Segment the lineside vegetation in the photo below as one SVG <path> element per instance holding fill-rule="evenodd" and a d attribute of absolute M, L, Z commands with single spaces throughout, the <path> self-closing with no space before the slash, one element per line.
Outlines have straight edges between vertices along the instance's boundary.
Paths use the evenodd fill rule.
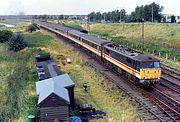
<path fill-rule="evenodd" d="M 131 103 L 129 98 L 122 94 L 114 84 L 104 79 L 100 74 L 90 67 L 88 67 L 85 59 L 79 54 L 74 52 L 72 48 L 61 42 L 56 38 L 45 31 L 39 31 L 31 33 L 25 32 L 27 26 L 23 26 L 23 28 L 17 27 L 10 29 L 17 31 L 15 28 L 19 29 L 22 32 L 24 39 L 28 45 L 28 48 L 22 49 L 21 51 L 15 52 L 9 51 L 7 43 L 0 44 L 0 70 L 0 85 L 0 121 L 27 121 L 27 116 L 31 114 L 36 115 L 38 110 L 36 105 L 37 101 L 35 90 L 35 82 L 38 80 L 36 71 L 35 70 L 35 61 L 34 56 L 40 53 L 50 53 L 64 72 L 69 73 L 71 77 L 76 83 L 75 92 L 75 98 L 78 103 L 91 103 L 95 108 L 103 111 L 107 113 L 107 116 L 103 119 L 90 121 L 133 121 L 138 122 L 142 121 L 142 117 Z M 64 65 L 60 59 L 57 58 L 59 54 L 69 57 L 73 63 Z M 82 85 L 84 81 L 88 81 L 89 92 L 84 92 Z"/>

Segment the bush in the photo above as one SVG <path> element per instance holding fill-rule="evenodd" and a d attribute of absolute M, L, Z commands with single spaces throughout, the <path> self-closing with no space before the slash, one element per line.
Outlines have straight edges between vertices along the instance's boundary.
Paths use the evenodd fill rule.
<path fill-rule="evenodd" d="M 13 34 L 13 32 L 11 31 L 6 30 L 2 30 L 1 32 L 0 30 L 0 43 L 6 42 L 10 40 L 12 38 Z"/>
<path fill-rule="evenodd" d="M 39 28 L 37 24 L 35 23 L 32 24 L 27 27 L 27 31 L 32 33 L 32 32 L 37 30 L 38 29 L 39 31 Z"/>
<path fill-rule="evenodd" d="M 25 48 L 26 46 L 27 48 L 27 43 L 24 41 L 24 37 L 20 34 L 18 34 L 14 36 L 10 39 L 9 44 L 9 49 L 15 51 L 16 52 L 21 50 Z"/>

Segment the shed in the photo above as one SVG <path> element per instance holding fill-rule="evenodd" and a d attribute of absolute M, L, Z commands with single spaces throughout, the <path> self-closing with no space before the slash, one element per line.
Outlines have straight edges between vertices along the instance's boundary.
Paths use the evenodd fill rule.
<path fill-rule="evenodd" d="M 58 121 L 62 122 L 63 121 L 68 121 L 69 115 L 69 108 L 68 106 L 70 102 L 68 92 L 68 90 L 63 87 L 59 84 L 58 84 L 51 80 L 51 83 L 50 81 L 45 85 L 42 83 L 36 84 L 37 87 L 38 93 L 39 96 L 38 101 L 38 105 L 40 109 L 40 112 L 41 122 L 54 122 L 55 120 Z M 42 82 L 41 80 L 40 82 Z"/>
<path fill-rule="evenodd" d="M 49 86 L 50 82 L 52 85 L 52 83 L 56 85 L 57 86 L 59 86 L 68 90 L 68 93 L 70 101 L 70 107 L 74 108 L 74 88 L 75 84 L 74 83 L 71 79 L 68 74 L 65 74 L 57 76 L 47 79 L 36 82 L 36 92 L 38 96 L 42 90 L 47 86 Z"/>

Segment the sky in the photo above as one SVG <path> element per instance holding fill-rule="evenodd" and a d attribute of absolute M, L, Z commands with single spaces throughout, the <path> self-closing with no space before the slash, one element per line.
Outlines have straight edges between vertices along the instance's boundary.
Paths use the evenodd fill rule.
<path fill-rule="evenodd" d="M 163 14 L 167 14 L 180 15 L 180 0 L 0 0 L 0 15 L 16 15 L 23 12 L 27 15 L 36 15 L 43 14 L 58 15 L 62 14 L 69 15 L 86 15 L 94 11 L 94 12 L 98 12 L 98 11 L 102 12 L 106 12 L 115 10 L 120 9 L 125 9 L 129 15 L 132 11 L 134 11 L 136 6 L 139 6 L 152 3 L 153 2 L 155 2 L 159 4 L 164 7 Z"/>

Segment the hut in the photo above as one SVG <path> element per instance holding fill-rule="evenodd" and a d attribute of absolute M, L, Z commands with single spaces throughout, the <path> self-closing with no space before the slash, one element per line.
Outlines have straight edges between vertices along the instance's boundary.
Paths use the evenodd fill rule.
<path fill-rule="evenodd" d="M 44 122 L 52 122 L 56 120 L 57 121 L 63 122 L 64 121 L 68 121 L 69 115 L 69 106 L 74 107 L 74 83 L 70 78 L 68 74 L 65 74 L 57 76 L 47 79 L 36 82 L 36 90 L 37 94 L 39 97 L 38 101 L 38 105 L 40 109 L 40 113 L 41 121 Z"/>

